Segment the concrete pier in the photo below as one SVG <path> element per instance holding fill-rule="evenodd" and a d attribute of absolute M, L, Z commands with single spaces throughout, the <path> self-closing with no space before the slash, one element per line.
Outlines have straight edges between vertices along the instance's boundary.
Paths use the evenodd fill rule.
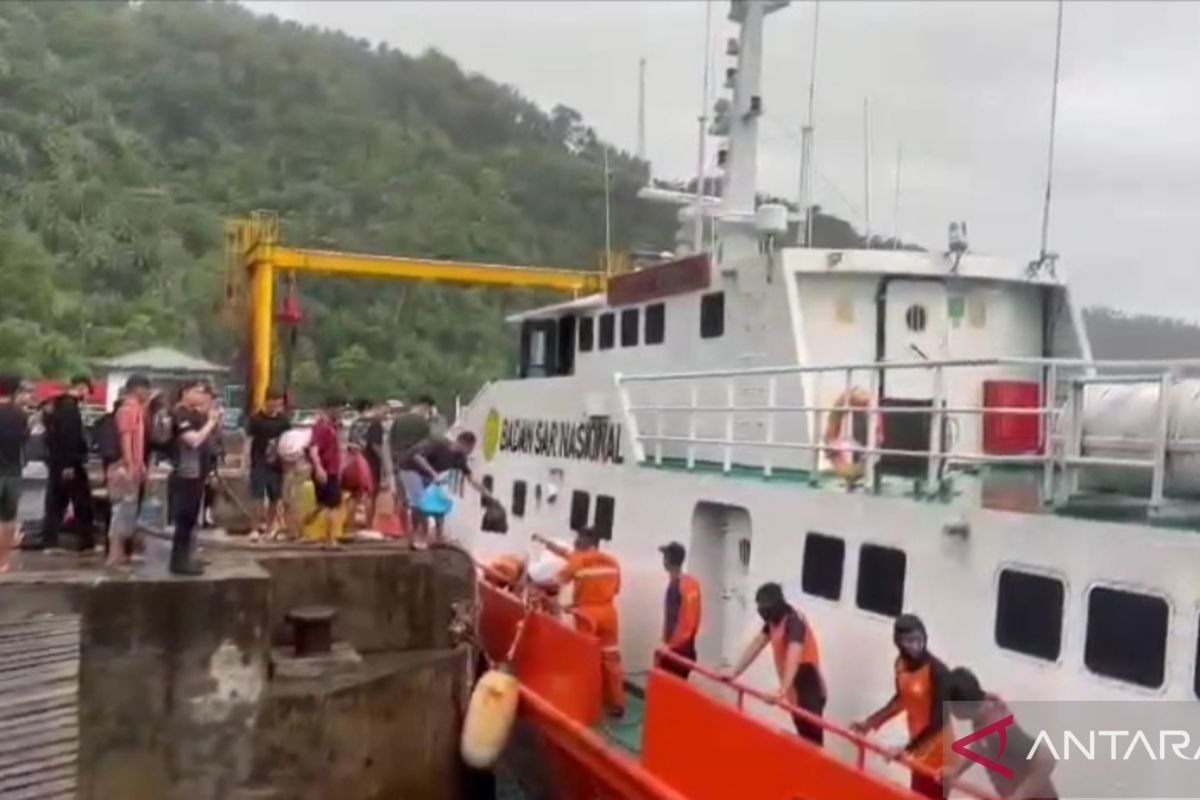
<path fill-rule="evenodd" d="M 145 567 L 124 575 L 103 572 L 93 557 L 22 554 L 18 570 L 0 579 L 0 650 L 9 642 L 33 643 L 11 658 L 0 652 L 0 727 L 7 738 L 0 761 L 23 762 L 21 741 L 48 766 L 19 765 L 10 776 L 0 769 L 0 797 L 20 788 L 29 798 L 76 797 L 82 800 L 291 800 L 459 797 L 458 731 L 467 690 L 467 653 L 455 646 L 448 631 L 456 604 L 474 601 L 473 567 L 464 554 L 453 550 L 412 552 L 395 545 L 352 545 L 334 553 L 299 547 L 205 548 L 212 563 L 203 579 L 177 579 Z M 294 657 L 288 611 L 313 604 L 335 608 L 332 651 L 308 660 Z M 4 715 L 22 697 L 52 697 L 29 713 Z"/>

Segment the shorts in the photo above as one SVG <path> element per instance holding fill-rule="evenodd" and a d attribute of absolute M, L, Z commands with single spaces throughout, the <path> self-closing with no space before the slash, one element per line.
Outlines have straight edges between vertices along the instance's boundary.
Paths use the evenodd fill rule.
<path fill-rule="evenodd" d="M 18 513 L 22 489 L 22 477 L 18 476 L 0 476 L 0 523 L 10 523 L 16 521 Z"/>
<path fill-rule="evenodd" d="M 341 507 L 343 499 L 339 476 L 329 475 L 327 481 L 323 484 L 318 483 L 314 477 L 313 481 L 315 497 L 318 506 L 328 509 L 335 509 Z"/>
<path fill-rule="evenodd" d="M 268 466 L 257 466 L 251 468 L 250 479 L 251 497 L 256 500 L 266 500 L 272 503 L 278 502 L 281 498 L 283 477 L 281 472 Z"/>
<path fill-rule="evenodd" d="M 138 498 L 136 493 L 112 501 L 109 529 L 109 541 L 125 541 L 133 539 L 137 531 L 138 519 Z"/>
<path fill-rule="evenodd" d="M 411 506 L 415 506 L 426 487 L 425 479 L 419 472 L 407 470 L 401 470 L 398 475 L 399 479 L 399 488 L 402 493 L 404 501 Z"/>

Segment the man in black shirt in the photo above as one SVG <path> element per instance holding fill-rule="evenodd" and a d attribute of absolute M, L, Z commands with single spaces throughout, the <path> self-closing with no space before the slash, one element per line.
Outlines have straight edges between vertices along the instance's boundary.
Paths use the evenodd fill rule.
<path fill-rule="evenodd" d="M 1031 800 L 1057 800 L 1058 794 L 1050 777 L 1057 762 L 1047 752 L 1034 749 L 1034 739 L 1013 721 L 999 732 L 985 736 L 969 747 L 986 759 L 1009 769 L 1011 778 L 992 769 L 986 772 L 999 798 L 1023 798 Z M 984 691 L 975 675 L 968 668 L 960 667 L 949 672 L 948 697 L 951 704 L 951 713 L 955 718 L 970 720 L 975 732 L 1013 716 L 1001 697 Z M 945 777 L 951 782 L 969 769 L 973 762 L 961 757 L 958 762 L 945 770 Z"/>
<path fill-rule="evenodd" d="M 87 376 L 75 376 L 71 381 L 69 389 L 48 403 L 43 416 L 47 473 L 47 484 L 44 495 L 44 512 L 42 538 L 46 549 L 57 548 L 64 514 L 68 505 L 72 506 L 80 540 L 80 550 L 85 553 L 95 548 L 91 488 L 87 470 L 88 446 L 80 406 L 91 395 L 92 385 Z"/>
<path fill-rule="evenodd" d="M 279 504 L 282 492 L 283 472 L 277 449 L 279 438 L 291 427 L 285 409 L 284 393 L 273 390 L 268 393 L 264 407 L 250 418 L 247 427 L 251 493 L 254 500 L 260 503 L 262 516 L 258 521 L 256 532 L 264 533 L 271 539 L 277 534 L 279 526 Z"/>
<path fill-rule="evenodd" d="M 207 474 L 212 460 L 211 450 L 215 431 L 219 431 L 222 417 L 220 409 L 214 404 L 212 390 L 206 383 L 198 381 L 184 387 L 179 404 L 173 412 L 175 466 L 171 476 L 175 526 L 169 570 L 174 574 L 184 576 L 197 576 L 203 574 L 203 569 L 192 557 L 196 526 L 200 519 Z"/>
<path fill-rule="evenodd" d="M 29 428 L 27 415 L 18 402 L 20 380 L 13 375 L 0 376 L 0 573 L 8 571 L 11 554 L 15 543 L 24 459 L 24 449 L 29 437 Z"/>
<path fill-rule="evenodd" d="M 490 498 L 491 494 L 473 475 L 468 462 L 469 456 L 476 444 L 475 434 L 465 430 L 452 440 L 442 436 L 431 436 L 412 449 L 399 466 L 403 473 L 419 475 L 423 490 L 436 481 L 447 471 L 460 471 L 468 483 L 485 498 Z M 417 507 L 420 497 L 408 500 L 412 506 L 417 544 L 423 544 L 428 532 L 428 521 L 425 514 L 419 512 Z M 435 541 L 442 542 L 444 530 L 444 518 L 438 515 L 435 519 Z M 406 487 L 406 495 L 416 494 L 416 487 Z"/>

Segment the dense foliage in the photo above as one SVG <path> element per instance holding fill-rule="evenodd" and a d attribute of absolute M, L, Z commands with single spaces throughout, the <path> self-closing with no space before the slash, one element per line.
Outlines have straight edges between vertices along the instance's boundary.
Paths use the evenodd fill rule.
<path fill-rule="evenodd" d="M 433 51 L 416 58 L 340 35 L 256 16 L 228 3 L 0 2 L 0 369 L 55 378 L 86 367 L 90 359 L 153 344 L 174 345 L 236 366 L 241 356 L 241 325 L 223 308 L 223 219 L 264 207 L 281 213 L 285 240 L 296 245 L 504 263 L 584 267 L 597 266 L 604 248 L 604 145 L 574 110 L 559 106 L 546 114 L 511 89 L 460 71 L 454 62 Z M 518 292 L 306 277 L 300 286 L 306 314 L 296 349 L 294 384 L 306 401 L 327 386 L 346 393 L 391 397 L 427 388 L 444 399 L 474 391 L 483 381 L 511 374 L 514 336 L 503 325 L 504 314 L 547 298 Z M 648 167 L 626 153 L 611 153 L 614 248 L 669 248 L 674 231 L 673 211 L 635 201 Z M 859 235 L 842 220 L 821 215 L 815 232 L 818 246 L 851 247 Z"/>
<path fill-rule="evenodd" d="M 88 359 L 155 343 L 171 344 L 232 364 L 240 355 L 239 327 L 223 313 L 223 219 L 263 207 L 280 212 L 286 241 L 307 246 L 507 263 L 591 268 L 598 264 L 604 249 L 603 144 L 571 108 L 543 112 L 508 88 L 461 72 L 453 61 L 433 51 L 416 58 L 339 35 L 253 15 L 227 3 L 0 3 L 0 366 L 31 375 L 59 375 L 85 367 Z M 509 374 L 513 346 L 501 320 L 507 312 L 546 299 L 525 293 L 305 277 L 300 285 L 306 317 L 299 339 L 294 373 L 297 389 L 310 397 L 322 386 L 383 397 L 428 387 L 443 397 L 472 391 L 484 380 Z M 611 153 L 614 249 L 670 244 L 671 213 L 634 200 L 648 168 L 625 153 Z"/>

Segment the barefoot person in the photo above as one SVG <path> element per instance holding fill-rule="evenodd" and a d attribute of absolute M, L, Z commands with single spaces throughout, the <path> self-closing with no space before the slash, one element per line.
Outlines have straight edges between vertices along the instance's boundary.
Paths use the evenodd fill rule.
<path fill-rule="evenodd" d="M 280 522 L 280 504 L 283 482 L 283 469 L 278 450 L 279 438 L 290 429 L 290 423 L 285 412 L 285 399 L 282 392 L 273 390 L 268 393 L 263 409 L 252 416 L 247 426 L 247 450 L 249 458 L 251 495 L 256 505 L 256 534 L 265 534 L 269 540 L 278 536 Z"/>
<path fill-rule="evenodd" d="M 341 447 L 338 431 L 345 402 L 339 398 L 330 398 L 325 401 L 319 417 L 313 428 L 308 454 L 312 465 L 316 507 L 304 525 L 310 525 L 321 513 L 325 513 L 325 546 L 332 547 L 337 545 L 335 531 L 336 513 L 343 503 L 342 489 L 340 484 L 341 470 Z"/>
<path fill-rule="evenodd" d="M 468 483 L 485 498 L 490 498 L 491 494 L 472 473 L 468 460 L 476 444 L 476 436 L 469 431 L 463 431 L 452 440 L 442 435 L 432 435 L 414 448 L 401 465 L 405 494 L 410 498 L 419 498 L 426 488 L 437 480 L 443 473 L 455 470 L 461 472 Z M 419 546 L 426 544 L 430 522 L 424 514 L 416 514 L 414 509 L 415 543 Z M 439 516 L 434 519 L 434 541 L 439 543 L 443 541 L 444 527 L 444 518 Z M 411 504 L 415 505 L 416 500 L 410 500 Z"/>
<path fill-rule="evenodd" d="M 137 528 L 138 498 L 147 473 L 145 455 L 145 410 L 151 394 L 151 383 L 145 375 L 133 374 L 126 382 L 124 393 L 112 417 L 116 448 L 115 459 L 106 466 L 106 480 L 111 506 L 111 519 L 109 529 L 108 567 L 128 566 L 131 562 L 132 547 Z"/>
<path fill-rule="evenodd" d="M 20 380 L 12 375 L 0 376 L 0 574 L 9 569 L 11 555 L 15 545 L 25 446 L 29 437 L 28 417 L 17 399 L 20 388 Z"/>

